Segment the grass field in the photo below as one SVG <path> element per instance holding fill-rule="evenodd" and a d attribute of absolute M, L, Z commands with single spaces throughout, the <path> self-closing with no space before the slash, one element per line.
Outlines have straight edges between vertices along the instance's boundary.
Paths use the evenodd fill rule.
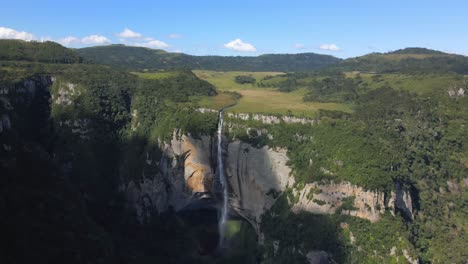
<path fill-rule="evenodd" d="M 457 75 L 445 74 L 432 74 L 416 75 L 394 74 L 379 74 L 359 73 L 364 82 L 368 84 L 370 89 L 376 89 L 388 85 L 396 89 L 406 90 L 420 94 L 426 94 L 434 92 L 443 91 L 447 90 L 452 85 L 456 82 Z M 349 72 L 345 74 L 348 77 L 355 77 L 359 72 Z"/>
<path fill-rule="evenodd" d="M 338 110 L 348 112 L 352 111 L 351 107 L 347 104 L 331 103 L 307 102 L 303 102 L 303 96 L 306 91 L 301 89 L 288 93 L 279 92 L 276 88 L 260 88 L 255 85 L 249 84 L 239 84 L 234 81 L 234 77 L 240 75 L 249 75 L 254 77 L 259 81 L 265 77 L 278 75 L 283 73 L 273 72 L 222 72 L 198 70 L 194 72 L 198 77 L 212 83 L 218 91 L 220 95 L 213 97 L 203 97 L 200 102 L 200 106 L 210 108 L 219 109 L 224 106 L 231 105 L 235 99 L 230 95 L 222 92 L 237 92 L 242 96 L 235 107 L 227 109 L 231 112 L 248 113 L 279 114 L 292 114 L 297 116 L 314 117 L 318 109 L 333 110 Z"/>
<path fill-rule="evenodd" d="M 198 102 L 199 106 L 205 108 L 209 108 L 218 110 L 224 107 L 229 106 L 236 104 L 238 100 L 236 95 L 235 94 L 226 92 L 218 91 L 218 95 L 214 96 L 212 96 L 194 97 L 193 99 Z"/>
<path fill-rule="evenodd" d="M 193 72 L 201 79 L 203 79 L 215 85 L 218 91 L 237 91 L 247 89 L 258 88 L 254 85 L 250 84 L 239 84 L 234 81 L 235 76 L 244 75 L 248 75 L 254 77 L 258 81 L 262 80 L 265 76 L 274 76 L 284 74 L 280 72 L 247 72 L 237 71 L 223 72 L 200 70 L 194 70 Z"/>

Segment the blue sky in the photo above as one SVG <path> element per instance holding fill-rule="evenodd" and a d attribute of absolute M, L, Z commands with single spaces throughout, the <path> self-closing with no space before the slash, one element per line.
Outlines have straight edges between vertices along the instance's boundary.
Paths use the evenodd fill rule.
<path fill-rule="evenodd" d="M 425 47 L 450 52 L 468 55 L 468 1 L 409 1 L 394 0 L 390 1 L 337 1 L 333 0 L 323 1 L 306 0 L 302 1 L 243 1 L 209 1 L 199 0 L 145 1 L 135 0 L 122 3 L 115 1 L 84 0 L 70 1 L 44 1 L 0 0 L 2 8 L 0 12 L 0 38 L 17 38 L 41 40 L 48 39 L 60 42 L 68 47 L 77 47 L 119 43 L 157 48 L 197 55 L 257 55 L 267 53 L 288 53 L 311 52 L 327 54 L 345 58 L 357 56 L 372 52 L 384 52 L 405 47 Z"/>

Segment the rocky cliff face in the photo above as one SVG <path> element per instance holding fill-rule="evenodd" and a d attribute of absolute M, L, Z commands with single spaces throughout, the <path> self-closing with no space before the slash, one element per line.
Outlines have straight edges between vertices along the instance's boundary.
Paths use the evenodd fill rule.
<path fill-rule="evenodd" d="M 198 139 L 185 135 L 178 137 L 175 133 L 173 139 L 167 143 L 159 143 L 163 154 L 159 157 L 150 153 L 146 153 L 146 167 L 151 168 L 160 168 L 157 170 L 145 170 L 140 180 L 132 180 L 121 183 L 120 190 L 126 195 L 128 207 L 134 208 L 140 221 L 144 221 L 153 212 L 161 212 L 166 211 L 170 207 L 177 211 L 189 205 L 191 201 L 199 198 L 209 193 L 211 190 L 214 172 L 211 165 L 212 155 L 212 137 L 204 136 Z"/>
<path fill-rule="evenodd" d="M 231 187 L 231 205 L 238 213 L 247 219 L 257 228 L 261 220 L 261 215 L 272 206 L 278 195 L 288 187 L 293 189 L 293 195 L 298 198 L 291 202 L 293 212 L 305 211 L 317 214 L 333 214 L 337 212 L 369 220 L 374 223 L 379 220 L 381 215 L 388 209 L 393 214 L 398 210 L 406 214 L 409 218 L 413 218 L 413 205 L 411 194 L 403 189 L 400 184 L 396 184 L 396 190 L 387 197 L 385 193 L 367 190 L 347 182 L 336 183 L 332 182 L 324 183 L 318 182 L 308 184 L 301 189 L 294 189 L 294 178 L 287 164 L 288 159 L 286 150 L 282 149 L 275 150 L 266 146 L 258 149 L 246 143 L 235 141 L 227 144 L 226 171 Z"/>
<path fill-rule="evenodd" d="M 279 124 L 283 122 L 288 124 L 293 123 L 308 124 L 312 125 L 320 123 L 318 119 L 313 119 L 305 118 L 290 116 L 277 116 L 260 114 L 246 113 L 234 113 L 228 112 L 226 115 L 231 118 L 247 121 L 248 120 L 258 121 L 264 124 Z M 217 112 L 216 110 L 205 108 L 198 108 L 197 111 L 204 113 L 210 113 Z"/>
<path fill-rule="evenodd" d="M 17 83 L 0 87 L 0 135 L 2 135 L 0 141 L 3 147 L 0 151 L 11 152 L 13 147 L 12 144 L 18 137 L 29 140 L 42 138 L 43 133 L 47 133 L 46 127 L 49 121 L 49 114 L 50 110 L 49 101 L 50 96 L 49 89 L 53 81 L 50 76 L 33 76 L 29 78 Z"/>
<path fill-rule="evenodd" d="M 236 212 L 247 220 L 258 230 L 262 214 L 271 208 L 279 194 L 287 188 L 293 188 L 293 195 L 298 198 L 291 202 L 293 212 L 305 211 L 316 214 L 331 214 L 340 213 L 362 218 L 374 222 L 378 221 L 383 213 L 388 209 L 393 215 L 397 210 L 404 213 L 408 218 L 413 218 L 413 205 L 412 198 L 409 192 L 402 189 L 401 185 L 396 183 L 396 190 L 386 197 L 385 193 L 367 190 L 347 182 L 336 183 L 332 182 L 325 183 L 319 182 L 307 184 L 301 189 L 294 189 L 294 178 L 291 174 L 291 169 L 287 165 L 288 159 L 286 149 L 272 149 L 268 147 L 257 148 L 237 140 L 223 145 L 225 149 L 224 155 L 226 173 L 230 186 L 230 205 Z M 159 160 L 148 153 L 146 162 L 148 167 L 155 166 L 161 168 L 160 172 L 146 174 L 138 181 L 133 180 L 121 185 L 121 190 L 126 194 L 128 205 L 136 210 L 141 221 L 153 211 L 164 211 L 171 207 L 178 211 L 190 204 L 192 199 L 196 199 L 211 192 L 215 170 L 213 146 L 213 137 L 205 136 L 198 139 L 185 135 L 178 138 L 175 134 L 171 142 L 160 145 L 163 152 L 162 156 Z"/>
<path fill-rule="evenodd" d="M 293 205 L 292 209 L 294 212 L 305 211 L 317 214 L 333 214 L 347 202 L 351 205 L 344 209 L 339 211 L 343 214 L 346 214 L 370 220 L 372 222 L 378 221 L 381 215 L 385 210 L 385 200 L 384 194 L 365 190 L 357 186 L 352 185 L 348 182 L 338 183 L 333 183 L 324 184 L 316 183 L 308 184 L 300 191 L 296 190 L 295 195 L 299 196 L 298 201 Z"/>
<path fill-rule="evenodd" d="M 226 174 L 230 184 L 231 190 L 231 205 L 236 211 L 250 222 L 258 231 L 261 215 L 272 206 L 278 196 L 285 188 L 294 184 L 294 179 L 291 174 L 291 170 L 286 164 L 288 160 L 285 149 L 276 150 L 265 147 L 258 149 L 248 144 L 239 141 L 235 141 L 228 144 L 227 148 L 226 167 Z"/>
<path fill-rule="evenodd" d="M 389 199 L 386 199 L 385 194 L 380 192 L 365 190 L 348 182 L 335 183 L 331 182 L 326 184 L 322 183 L 314 183 L 308 184 L 301 190 L 295 190 L 295 195 L 299 197 L 296 203 L 293 204 L 292 209 L 294 212 L 305 211 L 317 214 L 333 214 L 338 212 L 344 214 L 362 218 L 374 222 L 378 221 L 387 208 L 393 215 L 397 209 L 401 211 L 410 218 L 413 218 L 413 205 L 411 196 L 408 191 L 404 191 L 398 183 L 396 185 L 396 191 L 391 193 Z"/>

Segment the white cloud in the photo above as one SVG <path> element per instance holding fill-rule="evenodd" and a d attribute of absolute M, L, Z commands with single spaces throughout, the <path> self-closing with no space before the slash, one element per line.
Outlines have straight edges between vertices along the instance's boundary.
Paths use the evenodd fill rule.
<path fill-rule="evenodd" d="M 235 51 L 244 52 L 254 52 L 258 50 L 252 45 L 253 44 L 243 42 L 243 41 L 239 38 L 225 44 L 224 45 L 225 48 L 231 49 Z"/>
<path fill-rule="evenodd" d="M 173 34 L 169 34 L 168 37 L 172 39 L 177 39 L 182 38 L 182 35 L 174 33 Z"/>
<path fill-rule="evenodd" d="M 80 39 L 77 38 L 72 36 L 69 36 L 58 40 L 58 42 L 62 44 L 63 45 L 67 45 L 76 44 L 80 43 Z"/>
<path fill-rule="evenodd" d="M 69 36 L 58 40 L 59 43 L 66 46 L 75 45 L 79 45 L 81 44 L 86 45 L 95 44 L 100 45 L 110 43 L 111 41 L 107 38 L 103 36 L 99 35 L 89 35 L 91 36 L 86 36 L 82 38 L 78 38 L 73 36 Z"/>
<path fill-rule="evenodd" d="M 34 39 L 34 35 L 30 33 L 22 31 L 17 31 L 13 29 L 4 27 L 0 27 L 0 39 L 19 39 L 23 40 L 30 41 Z"/>
<path fill-rule="evenodd" d="M 300 43 L 298 43 L 294 45 L 294 48 L 297 49 L 304 49 L 305 47 L 305 45 Z"/>
<path fill-rule="evenodd" d="M 342 50 L 335 44 L 324 44 L 320 45 L 319 49 L 323 50 L 332 51 L 337 51 Z"/>
<path fill-rule="evenodd" d="M 125 28 L 121 33 L 117 34 L 118 37 L 123 38 L 142 38 L 143 35 L 140 33 L 135 32 L 127 28 Z"/>
<path fill-rule="evenodd" d="M 103 36 L 99 35 L 91 35 L 82 38 L 81 41 L 84 44 L 103 44 L 110 43 L 110 40 L 107 38 Z"/>
<path fill-rule="evenodd" d="M 171 46 L 164 42 L 159 40 L 151 39 L 151 40 L 144 42 L 127 43 L 129 44 L 127 45 L 136 46 L 151 48 L 156 49 L 161 49 L 170 47 Z"/>
<path fill-rule="evenodd" d="M 171 46 L 170 45 L 160 40 L 155 39 L 151 37 L 147 37 L 139 33 L 133 31 L 127 28 L 126 28 L 120 33 L 116 36 L 120 37 L 119 41 L 124 44 L 130 46 L 136 46 L 157 49 L 169 48 Z"/>

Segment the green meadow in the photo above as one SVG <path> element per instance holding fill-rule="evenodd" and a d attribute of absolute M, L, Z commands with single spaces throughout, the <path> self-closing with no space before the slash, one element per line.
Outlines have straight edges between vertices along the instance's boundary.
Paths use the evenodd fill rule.
<path fill-rule="evenodd" d="M 258 87 L 254 84 L 239 84 L 234 81 L 235 76 L 245 75 L 254 77 L 258 82 L 269 76 L 275 76 L 283 74 L 279 72 L 241 72 L 237 71 L 227 72 L 221 72 L 201 70 L 195 70 L 194 72 L 199 78 L 207 81 L 215 86 L 219 94 L 214 97 L 201 97 L 200 106 L 210 108 L 219 109 L 225 106 L 231 105 L 236 101 L 235 96 L 226 92 L 233 92 L 237 93 L 241 96 L 238 100 L 236 105 L 227 111 L 241 113 L 284 114 L 292 114 L 296 116 L 313 117 L 319 109 L 330 110 L 338 110 L 348 112 L 352 111 L 351 106 L 347 104 L 335 103 L 307 102 L 303 102 L 303 97 L 306 92 L 306 89 L 300 89 L 287 93 L 278 91 L 276 87 Z M 279 81 L 281 77 L 277 77 L 270 80 Z"/>
<path fill-rule="evenodd" d="M 367 84 L 369 89 L 377 89 L 386 86 L 390 86 L 395 89 L 410 91 L 419 94 L 428 94 L 430 93 L 444 91 L 452 85 L 459 81 L 460 75 L 440 73 L 442 74 L 417 74 L 419 75 L 411 74 L 391 73 L 381 74 L 363 73 L 355 72 L 347 72 L 346 77 L 355 77 L 359 74 L 362 78 L 363 82 Z"/>

